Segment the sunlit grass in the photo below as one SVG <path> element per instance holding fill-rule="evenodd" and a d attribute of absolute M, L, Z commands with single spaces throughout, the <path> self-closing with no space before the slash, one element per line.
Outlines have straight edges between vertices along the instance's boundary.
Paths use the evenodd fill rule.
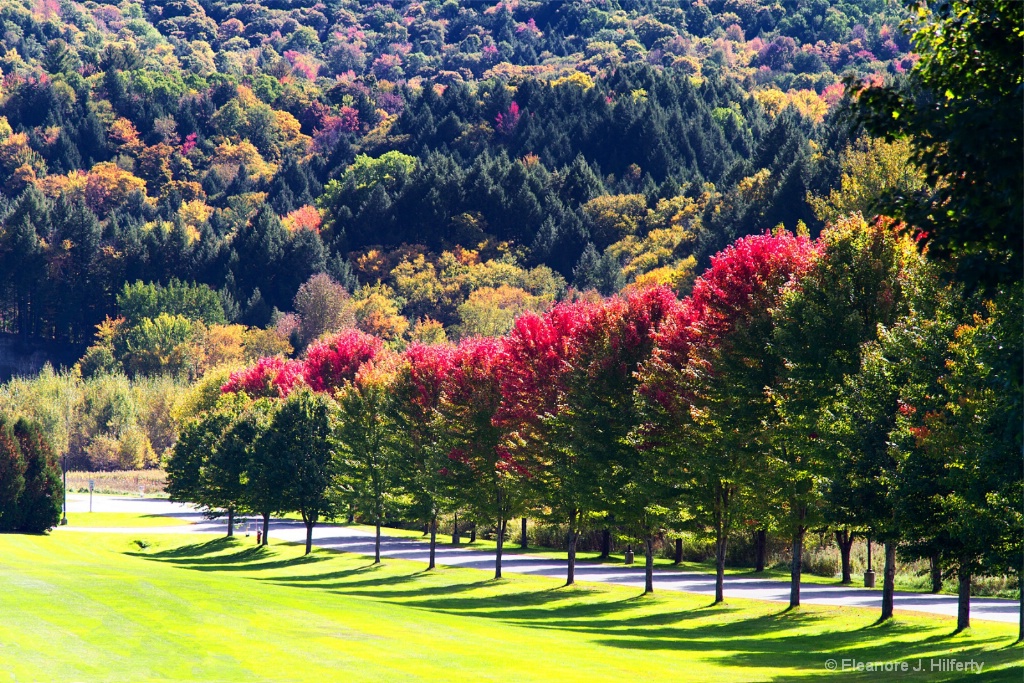
<path fill-rule="evenodd" d="M 283 543 L 260 549 L 241 540 L 153 534 L 141 528 L 137 535 L 58 532 L 50 536 L 0 536 L 0 570 L 6 589 L 0 592 L 0 678 L 15 680 L 364 681 L 617 681 L 642 677 L 645 681 L 794 680 L 823 675 L 829 656 L 881 660 L 954 656 L 985 661 L 985 680 L 1020 680 L 1021 647 L 1009 647 L 1015 633 L 1012 625 L 982 623 L 957 635 L 952 620 L 908 615 L 878 627 L 874 610 L 815 607 L 786 610 L 778 604 L 737 600 L 711 608 L 706 597 L 666 592 L 643 598 L 634 588 L 589 584 L 564 590 L 558 580 L 519 575 L 493 582 L 487 572 L 449 567 L 426 573 L 422 564 L 391 559 L 376 567 L 365 557 L 318 550 L 304 559 L 301 548 Z"/>
<path fill-rule="evenodd" d="M 175 516 L 132 513 L 100 512 L 77 512 L 68 514 L 68 526 L 73 527 L 98 528 L 109 528 L 179 526 L 192 524 L 194 520 Z"/>

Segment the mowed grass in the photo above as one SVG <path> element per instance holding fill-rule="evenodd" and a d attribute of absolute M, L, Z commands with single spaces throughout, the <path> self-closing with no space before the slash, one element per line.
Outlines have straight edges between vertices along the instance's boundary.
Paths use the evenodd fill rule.
<path fill-rule="evenodd" d="M 786 610 L 782 605 L 739 600 L 711 608 L 706 597 L 666 592 L 643 598 L 635 588 L 588 584 L 567 590 L 554 580 L 519 575 L 495 582 L 483 571 L 447 568 L 426 572 L 422 564 L 393 559 L 374 567 L 368 558 L 319 550 L 304 558 L 300 547 L 282 544 L 260 549 L 244 541 L 140 532 L 136 535 L 56 532 L 50 536 L 0 535 L 0 680 L 65 681 L 506 681 L 753 681 L 808 680 L 828 675 L 824 664 L 828 658 L 880 661 L 943 657 L 986 662 L 984 672 L 970 679 L 1021 681 L 1021 646 L 1013 646 L 1014 626 L 984 623 L 957 635 L 950 619 L 904 616 L 878 627 L 874 611 L 814 607 Z M 917 680 L 955 680 L 964 674 L 917 674 Z M 876 673 L 844 674 L 848 680 L 887 680 Z"/>
<path fill-rule="evenodd" d="M 193 523 L 191 520 L 173 516 L 134 513 L 86 512 L 79 513 L 68 513 L 68 527 L 98 528 L 160 527 L 185 526 Z"/>

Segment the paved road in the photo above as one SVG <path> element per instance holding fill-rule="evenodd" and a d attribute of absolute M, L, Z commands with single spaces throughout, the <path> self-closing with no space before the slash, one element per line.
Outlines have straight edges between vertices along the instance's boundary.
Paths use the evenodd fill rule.
<path fill-rule="evenodd" d="M 225 533 L 224 521 L 209 521 L 193 508 L 159 499 L 95 496 L 93 506 L 95 512 L 129 512 L 165 515 L 181 518 L 183 526 L 147 527 L 145 533 Z M 803 583 L 801 587 L 801 599 L 804 604 L 852 606 L 881 609 L 881 592 L 859 588 Z M 374 549 L 374 536 L 364 530 L 332 525 L 321 525 L 314 529 L 314 544 L 320 547 L 372 556 Z M 765 579 L 727 576 L 725 580 L 726 597 L 754 599 L 789 603 L 789 582 Z M 642 588 L 645 583 L 642 563 L 633 566 L 590 563 L 577 563 L 576 580 L 606 582 Z M 702 573 L 660 569 L 655 574 L 655 590 L 674 590 L 714 596 L 714 576 Z M 956 617 L 957 601 L 955 596 L 897 592 L 895 598 L 896 609 L 915 611 Z M 503 571 L 564 579 L 565 562 L 538 556 L 516 554 L 503 556 Z M 464 548 L 437 547 L 436 563 L 493 572 L 494 552 Z M 975 598 L 970 602 L 972 619 L 1013 623 L 1019 620 L 1019 602 L 1011 600 Z M 382 540 L 381 556 L 424 562 L 428 560 L 428 547 L 422 539 L 384 536 Z M 301 523 L 288 520 L 272 520 L 270 529 L 272 538 L 298 543 L 305 542 L 305 528 Z M 88 495 L 69 495 L 69 512 L 88 511 Z M 67 531 L 112 531 L 139 533 L 142 529 L 136 527 L 120 529 L 82 528 Z"/>

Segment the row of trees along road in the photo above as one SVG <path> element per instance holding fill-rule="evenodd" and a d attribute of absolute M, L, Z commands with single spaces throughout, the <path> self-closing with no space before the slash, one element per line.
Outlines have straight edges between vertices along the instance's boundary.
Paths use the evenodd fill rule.
<path fill-rule="evenodd" d="M 502 545 L 508 521 L 528 513 L 568 527 L 568 584 L 574 581 L 575 544 L 581 530 L 603 526 L 609 518 L 646 546 L 646 588 L 653 591 L 653 543 L 662 532 L 686 529 L 704 532 L 716 540 L 717 602 L 724 600 L 723 581 L 727 545 L 742 524 L 792 538 L 792 605 L 799 605 L 802 544 L 808 530 L 832 529 L 844 539 L 863 533 L 885 541 L 884 618 L 892 615 L 896 553 L 930 559 L 969 588 L 971 574 L 1020 572 L 1022 559 L 1021 478 L 1012 425 L 1021 418 L 1018 397 L 997 387 L 1012 382 L 1020 340 L 1021 295 L 1018 287 L 982 300 L 945 281 L 908 231 L 885 218 L 870 224 L 856 214 L 827 229 L 817 240 L 783 231 L 743 238 L 721 252 L 683 300 L 667 288 L 635 289 L 608 299 L 584 296 L 560 302 L 543 315 L 524 314 L 504 338 L 469 337 L 457 345 L 413 345 L 399 353 L 371 335 L 352 329 L 311 344 L 303 361 L 268 358 L 231 376 L 215 406 L 185 427 L 167 466 L 171 495 L 232 515 L 243 510 L 262 514 L 265 531 L 271 514 L 298 510 L 307 526 L 307 553 L 317 521 L 353 510 L 377 526 L 376 561 L 380 561 L 380 525 L 400 503 L 430 527 L 432 558 L 438 514 L 459 512 L 497 526 L 496 578 L 501 576 Z M 842 543 L 844 578 L 849 579 L 849 543 Z M 969 593 L 963 590 L 961 625 L 967 625 Z"/>

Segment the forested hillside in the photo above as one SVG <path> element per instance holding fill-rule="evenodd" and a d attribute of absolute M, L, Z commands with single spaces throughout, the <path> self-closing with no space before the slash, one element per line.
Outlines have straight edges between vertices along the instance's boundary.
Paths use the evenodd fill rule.
<path fill-rule="evenodd" d="M 678 3 L 670 0 L 535 2 L 325 2 L 278 0 L 248 4 L 203 0 L 109 4 L 52 0 L 11 0 L 0 6 L 0 331 L 99 346 L 87 368 L 198 375 L 228 344 L 237 358 L 243 333 L 249 335 L 248 357 L 300 348 L 334 323 L 317 326 L 300 312 L 299 287 L 321 272 L 306 294 L 342 287 L 346 310 L 333 313 L 393 342 L 503 333 L 523 311 L 544 309 L 576 289 L 611 293 L 632 282 L 667 283 L 684 292 L 716 251 L 738 237 L 783 225 L 817 234 L 830 212 L 829 194 L 843 185 L 843 158 L 869 168 L 906 166 L 902 150 L 851 140 L 842 78 L 896 79 L 914 64 L 907 36 L 898 29 L 900 10 L 885 2 L 736 0 Z M 171 304 L 134 319 L 124 305 L 136 283 L 153 283 L 150 293 L 195 282 L 200 296 L 215 295 L 204 319 Z M 148 345 L 161 347 L 148 365 L 127 351 Z"/>

